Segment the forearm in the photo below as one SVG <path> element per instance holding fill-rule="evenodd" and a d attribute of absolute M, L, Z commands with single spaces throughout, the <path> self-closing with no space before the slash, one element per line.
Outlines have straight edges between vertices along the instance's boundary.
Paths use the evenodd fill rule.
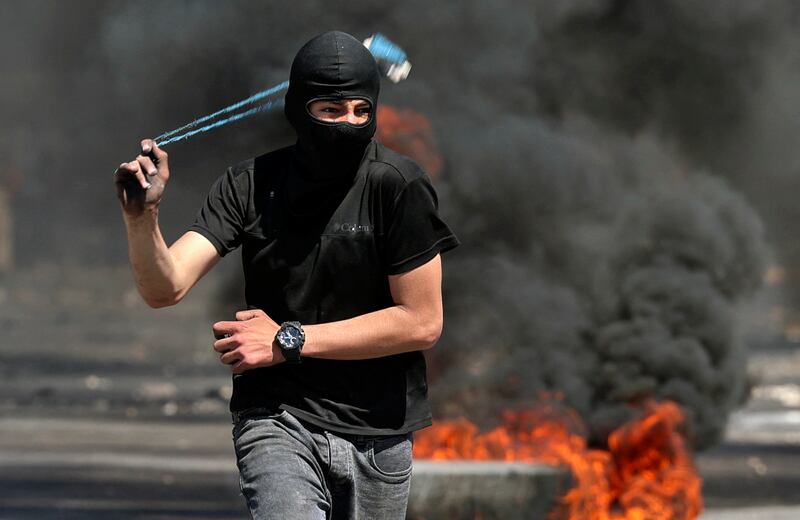
<path fill-rule="evenodd" d="M 302 356 L 341 360 L 353 360 L 375 358 L 407 352 L 427 349 L 433 346 L 441 334 L 442 326 L 441 307 L 424 311 L 414 310 L 402 304 L 345 320 L 323 324 L 304 326 L 306 338 Z"/>
<path fill-rule="evenodd" d="M 369 359 L 428 349 L 437 342 L 442 330 L 441 261 L 438 255 L 425 264 L 405 273 L 388 276 L 391 295 L 396 305 L 348 319 L 324 324 L 304 325 L 305 343 L 302 349 L 302 357 L 338 360 L 354 360 Z M 221 321 L 212 325 L 216 339 L 214 349 L 221 354 L 221 362 L 231 365 L 232 372 L 236 374 L 255 368 L 270 366 L 283 361 L 275 338 L 280 326 L 261 309 L 237 312 L 235 321 Z"/>
<path fill-rule="evenodd" d="M 137 287 L 144 300 L 152 307 L 161 307 L 173 304 L 180 300 L 187 290 L 175 262 L 161 233 L 158 223 L 158 209 L 154 208 L 136 217 L 125 216 L 125 222 L 127 230 L 129 257 Z"/>

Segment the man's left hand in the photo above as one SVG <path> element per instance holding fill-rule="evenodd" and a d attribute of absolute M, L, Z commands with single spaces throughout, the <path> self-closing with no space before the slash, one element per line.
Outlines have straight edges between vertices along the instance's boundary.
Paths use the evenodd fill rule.
<path fill-rule="evenodd" d="M 225 364 L 230 365 L 233 373 L 238 374 L 250 369 L 271 366 L 284 361 L 282 353 L 274 340 L 280 326 L 263 311 L 258 309 L 237 312 L 235 316 L 237 321 L 221 321 L 214 324 L 213 329 L 216 340 L 213 346 L 214 350 L 220 353 L 220 361 Z"/>

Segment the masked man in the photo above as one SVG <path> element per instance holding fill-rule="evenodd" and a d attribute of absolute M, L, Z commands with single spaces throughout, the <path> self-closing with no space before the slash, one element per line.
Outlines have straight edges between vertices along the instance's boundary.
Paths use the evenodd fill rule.
<path fill-rule="evenodd" d="M 241 246 L 248 310 L 237 312 L 235 320 L 214 323 L 214 348 L 234 373 L 231 409 L 234 420 L 234 439 L 242 490 L 254 519 L 332 518 L 404 519 L 410 483 L 412 432 L 431 424 L 423 352 L 435 344 L 442 330 L 441 253 L 458 245 L 458 240 L 437 215 L 437 197 L 427 177 L 414 162 L 374 142 L 380 75 L 374 58 L 360 42 L 345 33 L 331 31 L 314 38 L 299 51 L 292 65 L 284 112 L 297 133 L 297 143 L 232 167 L 214 184 L 191 229 L 168 248 L 160 233 L 157 221 L 159 203 L 169 174 L 167 154 L 149 140 L 142 141 L 142 154 L 116 171 L 116 185 L 128 234 L 130 258 L 140 293 L 152 307 L 174 305 L 224 255 Z"/>

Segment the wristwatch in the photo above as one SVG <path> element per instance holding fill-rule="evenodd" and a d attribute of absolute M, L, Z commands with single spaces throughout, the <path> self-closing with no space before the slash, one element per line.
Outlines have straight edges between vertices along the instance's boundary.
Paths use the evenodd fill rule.
<path fill-rule="evenodd" d="M 276 334 L 275 339 L 282 352 L 287 363 L 298 364 L 302 362 L 300 356 L 305 339 L 305 335 L 301 323 L 297 321 L 287 321 L 282 324 L 279 330 Z"/>

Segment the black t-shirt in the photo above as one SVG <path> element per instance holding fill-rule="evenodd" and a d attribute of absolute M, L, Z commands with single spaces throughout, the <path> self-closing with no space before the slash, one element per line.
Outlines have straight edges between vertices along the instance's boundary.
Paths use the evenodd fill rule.
<path fill-rule="evenodd" d="M 437 196 L 424 172 L 413 161 L 373 141 L 369 144 L 357 173 L 350 181 L 319 185 L 305 180 L 294 158 L 294 147 L 283 148 L 232 167 L 213 186 L 191 229 L 209 239 L 222 257 L 241 245 L 248 308 L 260 308 L 278 323 L 293 319 L 309 325 L 341 320 L 393 306 L 387 275 L 408 272 L 459 244 L 456 237 L 437 215 Z M 406 433 L 431 424 L 424 356 L 418 351 L 379 358 L 350 361 L 304 358 L 300 365 L 282 363 L 271 367 L 251 370 L 233 377 L 232 412 L 255 407 L 270 407 L 288 410 L 299 418 L 335 432 L 371 435 Z"/>

